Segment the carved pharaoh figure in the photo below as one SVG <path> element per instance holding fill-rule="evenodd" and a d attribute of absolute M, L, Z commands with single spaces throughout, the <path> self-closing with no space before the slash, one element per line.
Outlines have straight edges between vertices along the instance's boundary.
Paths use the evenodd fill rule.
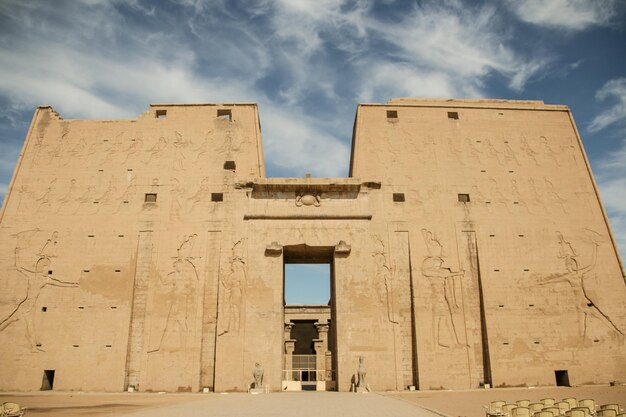
<path fill-rule="evenodd" d="M 589 231 L 592 236 L 591 249 L 591 259 L 588 265 L 582 267 L 579 263 L 579 255 L 570 242 L 565 239 L 561 232 L 557 231 L 556 234 L 558 239 L 559 249 L 558 257 L 564 260 L 566 272 L 550 275 L 541 279 L 538 283 L 540 285 L 547 285 L 562 282 L 566 283 L 571 287 L 575 301 L 578 314 L 579 330 L 580 336 L 584 339 L 587 334 L 587 328 L 590 318 L 594 318 L 605 324 L 607 327 L 618 334 L 623 338 L 624 334 L 616 325 L 605 312 L 600 309 L 587 294 L 584 284 L 585 278 L 596 268 L 598 247 L 600 246 L 599 237 L 597 233 Z"/>
<path fill-rule="evenodd" d="M 384 283 L 387 313 L 389 322 L 397 324 L 398 322 L 395 316 L 395 312 L 393 296 L 393 290 L 395 275 L 395 265 L 390 262 L 384 250 L 384 244 L 382 240 L 379 236 L 373 236 L 374 240 L 378 243 L 378 250 L 371 256 L 373 256 L 376 267 L 377 282 L 381 282 Z"/>
<path fill-rule="evenodd" d="M 149 352 L 164 351 L 177 351 L 184 348 L 191 331 L 195 312 L 197 289 L 199 282 L 199 278 L 192 254 L 196 233 L 184 237 L 172 264 L 172 271 L 160 279 L 158 289 L 160 302 L 157 308 L 161 309 L 164 319 L 160 324 L 156 323 L 157 333 L 157 340 L 153 340 Z"/>
<path fill-rule="evenodd" d="M 53 232 L 36 255 L 36 260 L 29 262 L 25 265 L 20 254 L 22 250 L 21 242 L 25 248 L 29 246 L 28 242 L 32 236 L 37 235 L 38 229 L 17 233 L 18 243 L 14 250 L 14 268 L 26 281 L 25 294 L 17 301 L 15 306 L 9 313 L 0 319 L 0 331 L 4 330 L 12 323 L 20 320 L 24 323 L 26 336 L 33 352 L 43 351 L 39 344 L 34 321 L 31 313 L 42 291 L 46 286 L 63 287 L 77 287 L 79 283 L 61 280 L 53 277 L 52 261 L 56 256 L 56 246 L 58 242 L 58 232 Z"/>
<path fill-rule="evenodd" d="M 434 339 L 439 346 L 448 348 L 451 344 L 446 340 L 450 339 L 452 343 L 457 346 L 466 346 L 460 339 L 455 323 L 455 316 L 460 309 L 460 304 L 457 299 L 454 278 L 458 276 L 464 276 L 464 270 L 455 271 L 448 267 L 444 267 L 443 252 L 443 247 L 430 231 L 422 228 L 422 234 L 427 247 L 429 255 L 423 260 L 422 267 L 422 274 L 426 277 L 430 279 L 433 304 L 433 333 Z"/>

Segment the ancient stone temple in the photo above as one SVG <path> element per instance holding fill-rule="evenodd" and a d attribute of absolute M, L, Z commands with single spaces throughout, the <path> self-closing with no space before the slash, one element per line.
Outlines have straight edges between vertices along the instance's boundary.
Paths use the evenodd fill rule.
<path fill-rule="evenodd" d="M 622 265 L 576 128 L 568 107 L 535 101 L 495 101 L 394 99 L 385 104 L 361 104 L 356 111 L 349 178 L 266 178 L 258 112 L 255 104 L 155 104 L 135 120 L 65 120 L 50 107 L 37 108 L 0 214 L 0 389 L 5 390 L 203 391 L 246 391 L 255 382 L 272 391 L 303 388 L 350 390 L 361 378 L 371 390 L 427 389 L 601 383 L 626 379 L 626 288 Z M 322 263 L 331 266 L 331 295 L 329 305 L 284 306 L 284 268 L 289 263 Z"/>

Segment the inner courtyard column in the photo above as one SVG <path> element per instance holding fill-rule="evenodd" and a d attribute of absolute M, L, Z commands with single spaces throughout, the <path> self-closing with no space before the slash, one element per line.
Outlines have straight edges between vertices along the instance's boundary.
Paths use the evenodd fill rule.
<path fill-rule="evenodd" d="M 284 324 L 284 357 L 283 380 L 292 380 L 293 357 L 293 353 L 295 349 L 296 340 L 291 338 L 291 330 L 293 327 L 293 323 L 289 322 Z"/>

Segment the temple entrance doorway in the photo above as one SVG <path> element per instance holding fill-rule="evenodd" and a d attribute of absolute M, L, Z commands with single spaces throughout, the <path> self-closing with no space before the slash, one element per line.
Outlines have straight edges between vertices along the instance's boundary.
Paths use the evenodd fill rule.
<path fill-rule="evenodd" d="M 311 247 L 304 245 L 283 247 L 284 266 L 283 270 L 284 288 L 284 349 L 282 390 L 299 390 L 322 391 L 335 390 L 336 380 L 335 354 L 334 309 L 334 276 L 333 259 L 334 247 Z"/>

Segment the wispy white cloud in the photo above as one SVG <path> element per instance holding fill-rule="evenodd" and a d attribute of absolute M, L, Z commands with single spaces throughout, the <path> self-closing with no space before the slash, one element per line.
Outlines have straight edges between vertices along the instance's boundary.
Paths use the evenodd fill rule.
<path fill-rule="evenodd" d="M 588 128 L 588 132 L 596 132 L 616 123 L 626 123 L 626 78 L 619 78 L 608 81 L 596 94 L 596 98 L 601 101 L 612 100 L 615 102 L 609 109 L 596 116 L 592 121 Z"/>
<path fill-rule="evenodd" d="M 548 1 L 542 0 L 507 0 L 506 4 L 522 21 L 541 26 L 572 31 L 581 31 L 593 26 L 608 26 L 614 23 L 614 19 L 618 14 L 621 0 L 552 0 Z"/>
<path fill-rule="evenodd" d="M 611 220 L 613 230 L 624 260 L 626 261 L 626 78 L 619 78 L 608 81 L 596 92 L 596 98 L 600 101 L 609 102 L 609 108 L 605 109 L 595 117 L 587 128 L 588 133 L 610 132 L 612 136 L 616 136 L 621 139 L 619 147 L 603 160 L 598 161 L 596 173 L 598 184 L 603 201 Z"/>
<path fill-rule="evenodd" d="M 370 28 L 376 31 L 390 44 L 394 46 L 400 59 L 420 69 L 422 73 L 428 71 L 439 74 L 445 74 L 448 84 L 442 93 L 464 91 L 458 86 L 470 86 L 469 90 L 477 94 L 482 85 L 483 79 L 492 72 L 499 73 L 509 79 L 509 85 L 512 89 L 521 90 L 529 78 L 547 66 L 549 60 L 547 56 L 527 56 L 517 51 L 511 46 L 512 36 L 508 33 L 498 15 L 497 8 L 490 6 L 474 7 L 455 1 L 445 1 L 440 3 L 428 3 L 416 7 L 401 22 L 391 25 L 386 22 L 374 21 L 370 22 Z"/>
<path fill-rule="evenodd" d="M 408 7 L 404 13 L 381 16 L 373 12 L 374 3 L 364 0 L 325 0 L 317 2 L 302 0 L 244 0 L 236 3 L 224 0 L 173 0 L 155 5 L 137 0 L 87 0 L 48 2 L 5 0 L 0 4 L 5 42 L 0 42 L 0 96 L 17 105 L 51 104 L 67 118 L 135 117 L 151 102 L 256 101 L 260 104 L 268 162 L 281 168 L 281 172 L 299 175 L 303 167 L 319 176 L 345 175 L 348 166 L 350 135 L 355 105 L 359 101 L 385 101 L 394 96 L 479 97 L 486 95 L 486 79 L 495 75 L 503 78 L 512 90 L 523 90 L 527 82 L 548 65 L 549 59 L 542 54 L 529 55 L 516 49 L 513 36 L 494 6 L 467 6 L 456 0 L 435 1 Z"/>

